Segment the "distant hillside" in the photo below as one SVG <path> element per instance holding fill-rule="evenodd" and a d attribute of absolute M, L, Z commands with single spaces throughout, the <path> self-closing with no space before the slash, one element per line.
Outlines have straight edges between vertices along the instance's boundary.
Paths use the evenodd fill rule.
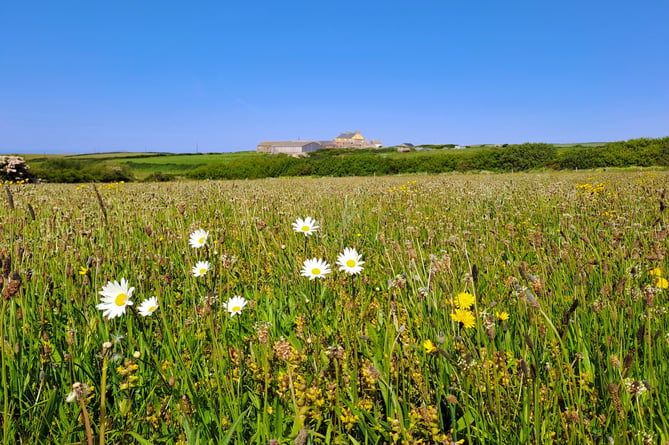
<path fill-rule="evenodd" d="M 250 159 L 268 155 L 260 155 L 253 151 L 243 151 L 234 153 L 180 154 L 155 152 L 149 153 L 123 152 L 69 155 L 27 155 L 26 159 L 36 177 L 52 182 L 126 181 L 141 180 L 170 180 L 184 176 L 190 171 L 196 168 L 212 164 L 224 164 L 241 159 Z"/>
<path fill-rule="evenodd" d="M 25 155 L 35 178 L 51 182 L 106 182 L 143 180 L 164 181 L 182 178 L 199 179 L 237 179 L 288 176 L 357 176 L 408 173 L 438 173 L 458 171 L 487 171 L 496 172 L 525 171 L 535 169 L 579 169 L 638 166 L 643 167 L 669 165 L 669 137 L 653 139 L 638 139 L 608 143 L 556 144 L 537 143 L 471 146 L 464 149 L 455 149 L 453 144 L 402 147 L 402 153 L 395 147 L 364 149 L 324 149 L 298 158 L 285 155 L 273 155 L 251 151 L 228 153 L 187 154 L 153 153 L 106 153 L 71 155 Z"/>

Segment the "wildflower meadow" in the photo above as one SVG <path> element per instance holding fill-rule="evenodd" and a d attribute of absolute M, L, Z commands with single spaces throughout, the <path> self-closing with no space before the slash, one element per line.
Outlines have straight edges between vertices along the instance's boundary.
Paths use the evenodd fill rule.
<path fill-rule="evenodd" d="M 1 310 L 0 329 L 0 437 L 3 444 L 548 444 L 669 444 L 669 267 L 667 257 L 669 173 L 662 171 L 622 171 L 288 179 L 87 185 L 4 183 L 0 216 Z"/>

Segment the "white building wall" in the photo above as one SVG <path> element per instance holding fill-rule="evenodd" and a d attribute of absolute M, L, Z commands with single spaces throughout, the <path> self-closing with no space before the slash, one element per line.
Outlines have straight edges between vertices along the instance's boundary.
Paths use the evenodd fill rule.
<path fill-rule="evenodd" d="M 301 153 L 302 151 L 302 147 L 290 146 L 274 145 L 272 148 L 272 153 L 275 154 L 283 153 L 286 154 L 292 154 Z"/>
<path fill-rule="evenodd" d="M 273 154 L 285 153 L 283 154 L 295 154 L 313 152 L 323 147 L 320 144 L 311 142 L 313 143 L 306 143 L 303 145 L 297 145 L 293 144 L 287 145 L 282 145 L 279 143 L 273 145 L 271 152 Z"/>
<path fill-rule="evenodd" d="M 308 144 L 303 147 L 302 152 L 313 152 L 323 148 L 320 144 L 313 142 Z"/>

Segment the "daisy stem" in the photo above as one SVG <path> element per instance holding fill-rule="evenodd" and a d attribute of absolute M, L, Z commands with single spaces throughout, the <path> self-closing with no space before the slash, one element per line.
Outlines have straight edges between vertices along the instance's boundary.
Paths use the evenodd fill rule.
<path fill-rule="evenodd" d="M 242 396 L 241 395 L 241 388 L 242 378 L 244 370 L 244 357 L 243 344 L 244 346 L 242 335 L 241 313 L 236 316 L 238 321 L 239 343 L 240 347 L 238 352 L 238 356 L 240 361 L 240 368 L 238 382 L 238 395 Z"/>
<path fill-rule="evenodd" d="M 140 315 L 135 307 L 136 306 L 130 306 L 130 310 L 132 311 L 134 318 L 134 319 L 139 320 L 140 328 L 140 333 L 144 338 L 146 341 L 146 336 L 143 335 L 146 331 L 147 330 L 146 323 L 145 319 L 146 317 Z"/>

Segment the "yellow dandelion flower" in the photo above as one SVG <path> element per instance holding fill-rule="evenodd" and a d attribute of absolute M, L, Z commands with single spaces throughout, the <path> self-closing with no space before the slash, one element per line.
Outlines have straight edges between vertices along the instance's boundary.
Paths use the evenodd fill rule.
<path fill-rule="evenodd" d="M 501 321 L 505 321 L 509 319 L 509 314 L 505 311 L 501 311 L 503 312 L 495 312 L 495 316 Z"/>
<path fill-rule="evenodd" d="M 88 272 L 88 268 L 87 268 L 83 266 L 81 266 L 79 272 L 80 275 L 86 275 Z"/>
<path fill-rule="evenodd" d="M 457 294 L 454 301 L 455 306 L 460 309 L 468 309 L 473 306 L 475 302 L 475 297 L 471 294 L 466 292 L 462 292 Z"/>
<path fill-rule="evenodd" d="M 473 328 L 475 325 L 476 320 L 474 315 L 472 311 L 464 309 L 456 309 L 454 313 L 451 314 L 451 318 L 455 321 L 463 324 L 466 329 Z"/>
<path fill-rule="evenodd" d="M 661 269 L 659 268 L 654 268 L 649 271 L 649 275 L 660 277 L 663 275 Z"/>
<path fill-rule="evenodd" d="M 657 277 L 655 283 L 655 287 L 659 288 L 660 289 L 665 289 L 669 288 L 669 281 L 666 279 L 662 277 Z"/>
<path fill-rule="evenodd" d="M 430 339 L 426 339 L 423 343 L 423 347 L 425 348 L 425 352 L 429 354 L 435 353 L 437 351 L 437 347 L 434 344 Z"/>

